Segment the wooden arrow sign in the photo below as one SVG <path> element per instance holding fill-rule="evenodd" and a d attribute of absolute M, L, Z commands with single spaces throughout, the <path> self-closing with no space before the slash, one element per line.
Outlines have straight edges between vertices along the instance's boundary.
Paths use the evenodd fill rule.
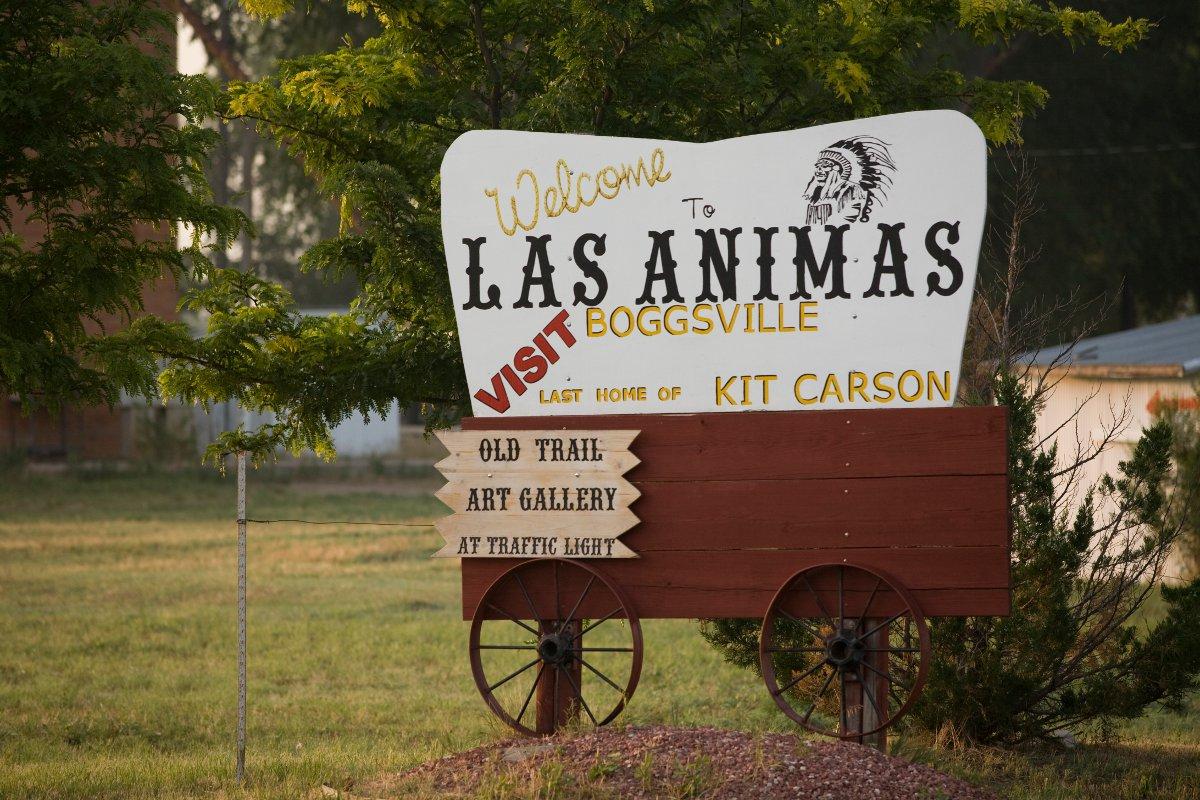
<path fill-rule="evenodd" d="M 640 462 L 628 449 L 638 431 L 548 431 L 481 432 L 456 431 L 437 434 L 450 453 L 437 466 L 448 482 L 436 495 L 455 513 L 435 523 L 447 544 L 434 555 L 438 557 L 493 558 L 559 557 L 564 558 L 631 558 L 637 555 L 616 538 L 639 522 L 629 507 L 640 492 L 621 475 Z"/>

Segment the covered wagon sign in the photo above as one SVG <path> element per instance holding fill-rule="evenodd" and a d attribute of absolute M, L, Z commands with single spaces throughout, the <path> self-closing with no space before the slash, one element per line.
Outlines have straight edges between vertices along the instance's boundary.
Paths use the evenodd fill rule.
<path fill-rule="evenodd" d="M 467 132 L 449 148 L 441 168 L 444 243 L 473 415 L 441 437 L 450 455 L 438 464 L 448 483 L 438 494 L 453 512 L 436 523 L 446 542 L 436 555 L 461 558 L 462 616 L 471 622 L 468 649 L 475 684 L 493 714 L 520 733 L 543 735 L 580 721 L 602 726 L 622 712 L 641 679 L 643 618 L 759 619 L 758 666 L 769 696 L 784 714 L 808 731 L 881 745 L 884 732 L 919 698 L 933 659 L 928 617 L 1005 615 L 1011 607 L 1007 409 L 953 406 L 985 215 L 985 144 L 979 129 L 962 114 L 934 110 L 703 144 L 503 131 Z"/>
<path fill-rule="evenodd" d="M 955 393 L 985 213 L 985 142 L 977 126 L 959 112 L 927 110 L 703 144 L 511 131 L 475 131 L 463 135 L 449 148 L 442 166 L 443 235 L 468 384 L 476 417 L 951 406 Z"/>

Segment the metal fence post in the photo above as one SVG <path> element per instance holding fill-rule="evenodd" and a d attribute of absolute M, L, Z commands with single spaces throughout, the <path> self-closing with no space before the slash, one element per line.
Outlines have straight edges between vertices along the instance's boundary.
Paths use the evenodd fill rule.
<path fill-rule="evenodd" d="M 238 544 L 237 604 L 238 646 L 238 682 L 236 751 L 236 780 L 244 784 L 247 677 L 247 629 L 246 606 L 247 566 L 246 474 L 246 454 L 240 451 L 237 455 L 237 522 Z"/>

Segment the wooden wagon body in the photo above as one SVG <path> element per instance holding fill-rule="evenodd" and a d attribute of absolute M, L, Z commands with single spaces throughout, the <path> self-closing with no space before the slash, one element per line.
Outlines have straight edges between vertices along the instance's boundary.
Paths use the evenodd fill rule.
<path fill-rule="evenodd" d="M 639 429 L 631 449 L 641 462 L 625 476 L 642 493 L 632 507 L 641 522 L 621 537 L 639 558 L 603 561 L 601 568 L 625 593 L 642 618 L 761 617 L 775 592 L 797 571 L 816 564 L 845 562 L 880 569 L 904 583 L 926 616 L 1006 615 L 1009 611 L 1010 587 L 1006 408 L 970 408 L 563 417 L 471 418 L 463 420 L 464 431 Z M 463 559 L 462 566 L 463 619 L 471 619 L 486 588 L 515 562 L 511 559 Z M 547 585 L 528 589 L 547 617 L 556 618 Z M 871 588 L 847 586 L 847 604 Z M 583 607 L 581 615 L 604 613 L 604 609 Z"/>
<path fill-rule="evenodd" d="M 875 743 L 921 694 L 931 657 L 927 616 L 1008 615 L 1010 608 L 1010 539 L 1006 408 L 972 408 L 465 419 L 464 433 L 639 431 L 629 450 L 640 461 L 623 476 L 639 493 L 631 506 L 639 521 L 620 538 L 638 557 L 583 562 L 551 558 L 462 558 L 462 616 L 472 621 L 471 652 L 473 675 L 489 707 L 508 724 L 526 734 L 553 732 L 583 710 L 594 724 L 604 724 L 621 712 L 638 683 L 642 654 L 640 618 L 760 618 L 759 664 L 770 695 L 783 712 L 810 731 Z M 588 644 L 598 626 L 611 619 L 624 620 L 631 640 L 617 647 Z M 585 699 L 588 674 L 618 695 L 598 714 Z M 614 678 L 588 661 L 602 652 L 628 653 L 632 661 Z M 506 705 L 495 691 L 536 668 L 536 677 Z M 487 667 L 485 656 L 496 653 L 533 658 L 498 670 Z M 831 688 L 839 706 L 818 723 L 824 698 Z M 508 639 L 483 632 L 486 625 L 511 627 Z M 538 516 L 532 515 L 528 534 L 537 535 Z M 579 534 L 588 535 L 586 514 L 579 523 Z M 537 723 L 523 722 L 529 708 Z"/>

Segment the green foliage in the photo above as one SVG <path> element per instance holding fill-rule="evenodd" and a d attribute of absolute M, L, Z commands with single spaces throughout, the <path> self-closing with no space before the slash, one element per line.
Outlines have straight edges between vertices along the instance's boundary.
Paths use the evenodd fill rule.
<path fill-rule="evenodd" d="M 211 318 L 209 332 L 164 378 L 164 390 L 200 399 L 211 386 L 215 397 L 234 396 L 272 404 L 281 422 L 263 431 L 226 437 L 220 447 L 325 446 L 321 431 L 348 415 L 392 401 L 421 402 L 450 411 L 465 404 L 465 390 L 441 242 L 438 171 L 443 152 L 459 133 L 478 128 L 511 128 L 704 141 L 914 109 L 966 107 L 993 143 L 1019 141 L 1021 121 L 1045 104 L 1046 92 L 1028 81 L 999 82 L 969 76 L 952 65 L 950 41 L 978 50 L 1000 46 L 1017 35 L 1050 37 L 1119 51 L 1141 39 L 1149 28 L 1144 19 L 1110 23 L 1098 14 L 1036 2 L 866 2 L 810 3 L 644 0 L 600 4 L 535 0 L 400 3 L 357 0 L 346 7 L 377 19 L 383 31 L 360 44 L 348 43 L 332 52 L 287 60 L 268 79 L 231 86 L 228 113 L 254 121 L 304 165 L 324 194 L 342 205 L 342 232 L 307 251 L 302 266 L 321 275 L 355 277 L 361 289 L 348 320 L 303 323 L 281 295 L 271 301 L 274 314 L 224 312 Z M 245 2 L 250 12 L 269 16 L 288 12 L 291 2 Z M 253 361 L 256 377 L 242 390 L 230 382 Z M 289 348 L 302 326 L 308 337 L 302 359 Z M 333 385 L 328 376 L 345 374 L 356 379 Z M 206 309 L 209 297 L 196 295 L 193 304 Z"/>
<path fill-rule="evenodd" d="M 1145 631 L 1134 624 L 1140 609 L 1156 590 L 1153 584 L 1178 535 L 1167 501 L 1172 434 L 1163 421 L 1146 430 L 1116 476 L 1106 476 L 1073 511 L 1066 506 L 1057 451 L 1039 449 L 1035 430 L 1037 403 L 1014 377 L 1000 376 L 995 385 L 996 402 L 1009 408 L 1009 462 L 1012 532 L 1012 615 L 1007 617 L 943 618 L 932 620 L 934 655 L 927 688 L 911 717 L 929 731 L 949 730 L 971 742 L 1012 743 L 1048 737 L 1058 730 L 1085 724 L 1106 732 L 1116 720 L 1139 717 L 1154 702 L 1177 708 L 1200 683 L 1200 579 L 1183 587 L 1160 589 L 1167 614 Z M 735 665 L 757 668 L 758 631 L 754 620 L 713 620 L 701 627 L 705 638 Z"/>
<path fill-rule="evenodd" d="M 997 402 L 1010 408 L 1010 483 L 1011 489 L 1013 614 L 1006 618 L 939 619 L 934 623 L 935 657 L 928 694 L 915 713 L 920 723 L 931 728 L 948 725 L 974 741 L 1012 742 L 1044 737 L 1059 729 L 1088 724 L 1104 733 L 1116 720 L 1140 717 L 1153 702 L 1176 707 L 1200 682 L 1200 582 L 1179 589 L 1161 588 L 1168 614 L 1146 630 L 1133 624 L 1178 536 L 1167 507 L 1172 433 L 1161 421 L 1146 429 L 1116 476 L 1105 476 L 1076 510 L 1064 504 L 1057 451 L 1038 449 L 1035 428 L 1036 404 L 1015 379 L 1003 377 L 996 387 Z"/>
<path fill-rule="evenodd" d="M 0 207 L 0 388 L 18 397 L 26 409 L 42 404 L 53 407 L 67 400 L 114 404 L 122 394 L 153 395 L 157 365 L 154 354 L 128 338 L 113 342 L 106 336 L 142 310 L 142 289 L 148 282 L 204 272 L 208 258 L 198 245 L 181 252 L 174 243 L 175 225 L 184 224 L 218 242 L 226 242 L 247 224 L 240 214 L 212 203 L 200 164 L 216 137 L 196 123 L 213 112 L 218 96 L 215 86 L 203 77 L 175 75 L 160 39 L 175 35 L 171 17 L 143 0 L 44 3 L 6 0 L 0 3 L 0 184 L 5 201 Z"/>

